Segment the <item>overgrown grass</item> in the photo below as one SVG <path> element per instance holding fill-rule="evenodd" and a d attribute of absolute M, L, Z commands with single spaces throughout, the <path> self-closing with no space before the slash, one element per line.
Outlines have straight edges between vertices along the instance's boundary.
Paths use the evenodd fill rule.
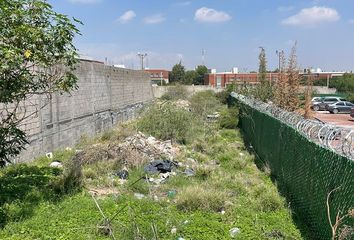
<path fill-rule="evenodd" d="M 183 144 L 192 142 L 194 138 L 198 133 L 202 131 L 202 124 L 201 120 L 192 113 L 186 110 L 176 107 L 169 103 L 165 103 L 161 105 L 153 105 L 149 107 L 147 111 L 138 122 L 138 129 L 141 131 L 154 136 L 160 139 L 165 140 L 173 140 Z"/>
<path fill-rule="evenodd" d="M 258 170 L 254 162 L 254 156 L 246 151 L 240 132 L 235 129 L 219 129 L 219 123 L 207 123 L 202 120 L 204 113 L 198 115 L 168 104 L 163 106 L 152 106 L 139 120 L 92 139 L 87 139 L 77 147 L 83 151 L 78 157 L 74 150 L 54 152 L 54 159 L 63 162 L 66 167 L 62 169 L 48 168 L 50 160 L 44 157 L 29 165 L 18 165 L 0 171 L 0 228 L 0 239 L 18 240 L 29 239 L 111 239 L 97 232 L 97 225 L 102 223 L 102 217 L 86 189 L 103 190 L 96 197 L 103 212 L 109 218 L 118 212 L 116 219 L 112 221 L 115 238 L 121 239 L 176 239 L 180 237 L 186 239 L 230 239 L 229 229 L 236 227 L 241 230 L 235 239 L 303 239 L 292 221 L 291 214 L 284 199 L 279 194 L 269 175 Z M 126 137 L 135 133 L 137 129 L 163 139 L 173 138 L 184 145 L 179 145 L 180 151 L 176 159 L 181 165 L 167 181 L 159 185 L 149 182 L 146 178 L 159 178 L 158 174 L 150 176 L 143 171 L 143 164 L 136 162 L 129 166 L 129 180 L 124 183 L 115 174 L 122 169 L 121 158 L 128 157 L 107 153 L 108 147 L 115 146 Z M 71 184 L 81 186 L 74 181 L 82 178 L 85 188 L 80 192 L 66 192 L 54 185 L 64 186 L 68 189 L 75 189 Z M 195 172 L 195 176 L 187 176 L 184 172 L 188 168 Z M 137 193 L 144 194 L 144 198 L 140 200 L 133 196 Z M 75 165 L 73 159 L 80 159 L 82 166 Z M 71 180 L 67 183 L 62 181 L 66 175 Z M 171 131 L 176 125 L 176 130 Z"/>

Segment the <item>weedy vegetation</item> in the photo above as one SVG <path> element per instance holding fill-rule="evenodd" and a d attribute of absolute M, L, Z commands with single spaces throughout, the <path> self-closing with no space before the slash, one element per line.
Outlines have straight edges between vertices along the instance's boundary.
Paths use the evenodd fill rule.
<path fill-rule="evenodd" d="M 18 240 L 29 239 L 114 239 L 203 239 L 207 240 L 222 239 L 230 239 L 230 229 L 237 227 L 240 231 L 234 239 L 302 239 L 301 235 L 292 220 L 292 215 L 284 198 L 280 196 L 269 175 L 259 170 L 254 163 L 254 156 L 246 150 L 240 131 L 236 128 L 238 112 L 236 107 L 229 108 L 222 104 L 218 97 L 209 91 L 191 96 L 189 109 L 179 107 L 165 100 L 147 107 L 139 119 L 122 125 L 93 139 L 85 138 L 72 150 L 59 151 L 54 153 L 53 159 L 42 157 L 29 164 L 13 165 L 0 171 L 0 239 Z M 150 160 L 143 157 L 137 149 L 130 149 L 124 152 L 118 151 L 121 142 L 140 131 L 161 140 L 172 140 L 173 147 L 178 148 L 174 160 L 178 165 L 166 180 L 157 184 L 149 180 L 160 178 L 158 174 L 148 175 L 143 168 Z M 120 179 L 116 174 L 123 169 L 127 169 L 129 176 L 127 180 Z M 64 168 L 51 168 L 49 165 L 52 160 L 62 161 Z M 206 116 L 217 112 L 221 115 L 218 120 L 211 121 Z M 194 173 L 188 175 L 187 171 Z"/>

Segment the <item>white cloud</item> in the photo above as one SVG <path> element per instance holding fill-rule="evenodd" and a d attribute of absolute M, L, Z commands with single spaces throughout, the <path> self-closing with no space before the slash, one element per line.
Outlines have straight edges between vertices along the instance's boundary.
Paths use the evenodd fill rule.
<path fill-rule="evenodd" d="M 276 9 L 280 12 L 288 12 L 294 9 L 294 6 L 281 6 Z"/>
<path fill-rule="evenodd" d="M 85 4 L 92 4 L 101 2 L 103 0 L 67 0 L 72 3 Z"/>
<path fill-rule="evenodd" d="M 179 6 L 187 6 L 191 5 L 192 2 L 190 1 L 185 1 L 183 2 L 179 2 L 174 4 L 174 5 Z"/>
<path fill-rule="evenodd" d="M 232 17 L 228 14 L 227 13 L 222 11 L 218 11 L 214 9 L 205 7 L 203 7 L 201 8 L 196 10 L 194 19 L 199 22 L 214 23 L 225 22 L 231 20 Z"/>
<path fill-rule="evenodd" d="M 122 15 L 119 17 L 117 21 L 123 24 L 128 22 L 135 18 L 136 17 L 136 13 L 134 11 L 130 10 L 128 11 L 127 11 Z"/>
<path fill-rule="evenodd" d="M 327 23 L 339 21 L 340 17 L 338 13 L 335 9 L 331 8 L 314 6 L 315 7 L 309 8 L 305 8 L 295 15 L 291 16 L 288 18 L 283 20 L 282 23 L 283 25 L 296 26 L 302 26 L 313 27 L 323 23 Z"/>
<path fill-rule="evenodd" d="M 162 22 L 166 20 L 166 18 L 161 14 L 157 14 L 155 15 L 149 16 L 145 18 L 144 18 L 143 22 L 146 24 L 157 24 Z"/>

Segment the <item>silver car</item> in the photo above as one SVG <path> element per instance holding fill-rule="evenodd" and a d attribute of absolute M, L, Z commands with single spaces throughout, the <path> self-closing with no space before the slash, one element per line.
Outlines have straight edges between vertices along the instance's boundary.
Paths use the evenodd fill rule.
<path fill-rule="evenodd" d="M 328 110 L 328 106 L 337 102 L 344 101 L 346 101 L 346 99 L 338 97 L 330 96 L 332 97 L 325 97 L 319 100 L 312 102 L 312 109 L 315 111 L 323 111 Z"/>
<path fill-rule="evenodd" d="M 350 113 L 352 108 L 354 107 L 354 104 L 350 102 L 346 101 L 343 101 L 328 105 L 328 111 L 331 113 L 337 114 L 338 113 Z"/>

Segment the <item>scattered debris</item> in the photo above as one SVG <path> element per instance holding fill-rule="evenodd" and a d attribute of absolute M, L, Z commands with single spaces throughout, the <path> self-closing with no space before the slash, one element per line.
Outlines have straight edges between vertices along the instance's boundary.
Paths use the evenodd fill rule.
<path fill-rule="evenodd" d="M 212 122 L 213 121 L 217 121 L 220 116 L 220 113 L 218 112 L 214 112 L 213 114 L 207 115 L 207 120 Z"/>
<path fill-rule="evenodd" d="M 190 106 L 190 102 L 188 100 L 184 100 L 180 99 L 178 100 L 173 103 L 176 107 L 181 108 L 188 111 L 191 111 Z"/>
<path fill-rule="evenodd" d="M 243 153 L 241 152 L 238 154 L 242 157 L 246 154 Z"/>
<path fill-rule="evenodd" d="M 236 227 L 229 230 L 229 231 L 231 238 L 235 238 L 240 232 L 240 229 Z"/>
<path fill-rule="evenodd" d="M 53 153 L 52 152 L 48 152 L 47 154 L 46 152 L 46 156 L 48 159 L 52 159 L 53 157 Z"/>
<path fill-rule="evenodd" d="M 63 166 L 63 164 L 61 162 L 57 161 L 53 161 L 52 164 L 51 162 L 49 166 L 55 168 L 62 168 Z"/>
<path fill-rule="evenodd" d="M 195 176 L 195 174 L 196 174 L 194 170 L 190 169 L 186 169 L 184 172 L 185 175 L 189 177 Z"/>
<path fill-rule="evenodd" d="M 65 150 L 68 151 L 72 151 L 72 148 L 68 147 L 66 147 Z"/>
<path fill-rule="evenodd" d="M 164 182 L 168 179 L 171 174 L 172 173 L 166 172 L 168 173 L 161 173 L 159 174 L 159 178 L 156 178 L 156 179 L 152 177 L 151 177 L 147 180 L 150 182 L 152 182 L 156 184 L 160 184 Z"/>
<path fill-rule="evenodd" d="M 161 158 L 161 156 L 165 156 L 168 159 L 172 161 L 179 150 L 177 147 L 173 147 L 171 140 L 164 141 L 160 141 L 155 138 L 151 136 L 147 137 L 144 133 L 139 132 L 135 135 L 124 139 L 123 143 L 119 144 L 115 152 L 118 154 L 124 153 L 126 151 L 133 149 L 137 151 L 140 154 L 141 158 L 146 158 L 152 161 L 155 159 Z"/>
<path fill-rule="evenodd" d="M 176 165 L 176 164 L 168 160 L 154 160 L 144 167 L 144 171 L 149 174 L 164 173 L 171 172 L 172 170 Z"/>
<path fill-rule="evenodd" d="M 134 193 L 134 197 L 135 197 L 140 200 L 146 197 L 144 196 L 146 195 L 139 193 Z"/>
<path fill-rule="evenodd" d="M 125 168 L 121 170 L 116 173 L 116 174 L 120 179 L 124 180 L 128 179 L 129 175 L 129 173 L 126 168 Z"/>
<path fill-rule="evenodd" d="M 177 192 L 176 190 L 171 190 L 167 192 L 167 197 L 172 199 L 173 198 L 176 196 Z"/>

